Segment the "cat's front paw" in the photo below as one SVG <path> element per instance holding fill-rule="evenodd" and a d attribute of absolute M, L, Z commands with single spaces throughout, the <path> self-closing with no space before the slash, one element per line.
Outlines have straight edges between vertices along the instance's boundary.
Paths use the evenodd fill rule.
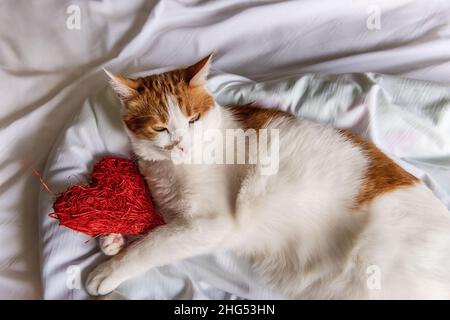
<path fill-rule="evenodd" d="M 105 295 L 109 293 L 119 286 L 125 279 L 122 278 L 117 270 L 118 269 L 113 260 L 107 260 L 96 267 L 88 276 L 85 287 L 87 291 L 90 295 L 96 296 L 101 295 Z"/>
<path fill-rule="evenodd" d="M 99 239 L 99 244 L 100 248 L 104 254 L 110 256 L 118 254 L 123 247 L 124 247 L 126 243 L 125 238 L 123 235 L 114 233 L 110 234 L 103 236 L 102 235 Z"/>

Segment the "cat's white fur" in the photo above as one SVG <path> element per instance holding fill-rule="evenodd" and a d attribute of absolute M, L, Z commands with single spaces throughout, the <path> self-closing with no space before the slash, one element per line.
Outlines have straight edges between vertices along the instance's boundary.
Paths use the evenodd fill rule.
<path fill-rule="evenodd" d="M 168 224 L 157 228 L 144 238 L 132 244 L 118 255 L 100 265 L 89 275 L 86 287 L 91 295 L 103 295 L 113 290 L 124 281 L 149 269 L 168 264 L 184 258 L 212 252 L 219 249 L 231 250 L 250 259 L 255 268 L 268 284 L 289 298 L 377 299 L 418 298 L 450 298 L 450 214 L 443 204 L 421 183 L 382 194 L 358 212 L 350 209 L 359 190 L 369 160 L 359 147 L 330 127 L 300 119 L 289 120 L 278 118 L 269 122 L 268 128 L 280 129 L 279 172 L 274 175 L 262 175 L 259 165 L 176 165 L 152 142 L 139 139 L 128 131 L 134 151 L 141 157 L 140 168 L 146 178 L 154 198 Z M 201 120 L 205 126 L 225 129 L 239 126 L 227 109 L 217 105 Z M 180 113 L 172 112 L 174 122 L 185 127 L 188 120 Z M 168 135 L 160 139 L 173 139 Z"/>

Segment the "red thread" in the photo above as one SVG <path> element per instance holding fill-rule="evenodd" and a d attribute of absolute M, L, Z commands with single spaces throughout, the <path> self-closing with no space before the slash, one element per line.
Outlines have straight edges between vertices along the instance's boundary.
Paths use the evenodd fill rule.
<path fill-rule="evenodd" d="M 113 157 L 103 157 L 94 167 L 89 184 L 77 184 L 71 187 L 57 198 L 53 206 L 54 212 L 48 216 L 58 219 L 61 225 L 91 236 L 95 236 L 113 233 L 128 235 L 144 234 L 156 227 L 165 223 L 153 206 L 148 186 L 139 172 L 137 164 L 131 160 Z"/>
<path fill-rule="evenodd" d="M 56 195 L 49 187 L 42 177 L 42 176 L 39 172 L 33 165 L 29 163 L 24 160 L 21 161 L 21 166 L 25 168 L 31 169 L 34 175 L 38 177 L 41 184 L 48 192 L 54 195 Z"/>

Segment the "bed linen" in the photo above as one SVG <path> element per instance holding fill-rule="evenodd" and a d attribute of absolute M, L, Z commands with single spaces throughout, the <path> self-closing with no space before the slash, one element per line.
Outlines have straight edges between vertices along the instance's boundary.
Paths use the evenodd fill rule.
<path fill-rule="evenodd" d="M 450 83 L 450 2 L 443 0 L 393 0 L 373 1 L 317 0 L 311 1 L 221 0 L 201 1 L 196 4 L 188 4 L 184 1 L 166 0 L 161 2 L 140 0 L 108 1 L 5 0 L 0 3 L 0 92 L 2 103 L 0 110 L 0 242 L 5 244 L 0 252 L 0 298 L 41 298 L 45 296 L 41 281 L 40 244 L 38 233 L 38 198 L 41 186 L 37 178 L 21 165 L 22 160 L 33 165 L 42 173 L 50 151 L 72 117 L 80 112 L 84 102 L 95 92 L 106 86 L 101 67 L 130 74 L 140 71 L 187 64 L 210 52 L 215 51 L 214 67 L 223 71 L 238 74 L 253 80 L 268 80 L 303 73 L 379 72 L 412 78 Z M 67 29 L 68 6 L 79 5 L 81 16 L 81 29 Z M 369 28 L 366 23 L 375 12 L 380 12 L 380 28 Z M 436 175 L 433 182 L 448 187 L 448 179 L 443 175 Z M 448 164 L 448 158 L 442 156 L 434 165 Z M 429 164 L 420 164 L 428 169 Z"/>

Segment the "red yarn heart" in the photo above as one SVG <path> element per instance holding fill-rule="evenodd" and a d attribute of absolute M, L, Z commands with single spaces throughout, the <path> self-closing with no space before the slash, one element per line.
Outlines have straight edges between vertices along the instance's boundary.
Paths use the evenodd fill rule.
<path fill-rule="evenodd" d="M 136 162 L 131 160 L 113 157 L 103 157 L 94 167 L 89 185 L 78 184 L 71 187 L 57 198 L 53 206 L 54 212 L 48 216 L 58 219 L 61 225 L 88 235 L 93 236 L 115 233 L 130 235 L 144 234 L 156 227 L 164 224 L 162 217 L 156 212 L 150 198 L 148 186 L 139 172 Z"/>

